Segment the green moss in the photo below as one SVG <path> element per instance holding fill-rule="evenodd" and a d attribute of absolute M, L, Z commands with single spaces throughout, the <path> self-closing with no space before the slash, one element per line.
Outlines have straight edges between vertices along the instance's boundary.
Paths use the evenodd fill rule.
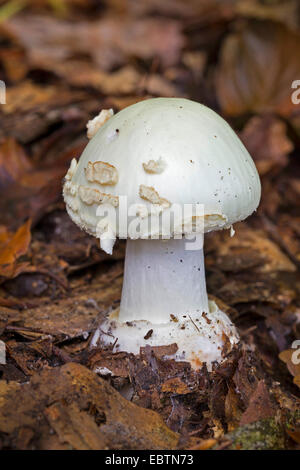
<path fill-rule="evenodd" d="M 269 418 L 238 428 L 225 436 L 232 441 L 230 448 L 235 450 L 239 449 L 244 450 L 276 450 L 285 448 L 285 436 L 284 431 L 280 423 L 276 422 L 274 418 Z"/>
<path fill-rule="evenodd" d="M 293 431 L 295 428 L 300 426 L 300 408 L 298 411 L 297 409 L 294 413 L 290 413 L 287 417 L 286 420 L 286 424 L 285 424 L 287 429 Z"/>

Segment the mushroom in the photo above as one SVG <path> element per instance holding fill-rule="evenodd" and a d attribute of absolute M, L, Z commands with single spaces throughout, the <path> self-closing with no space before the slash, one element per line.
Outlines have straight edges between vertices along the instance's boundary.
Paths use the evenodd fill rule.
<path fill-rule="evenodd" d="M 252 158 L 230 126 L 212 110 L 198 103 L 186 99 L 172 98 L 156 98 L 140 102 L 124 109 L 105 122 L 90 141 L 78 162 L 72 161 L 64 186 L 64 196 L 68 213 L 75 223 L 88 232 L 100 239 L 100 247 L 111 254 L 116 237 L 127 239 L 123 287 L 120 307 L 101 323 L 100 334 L 103 344 L 114 344 L 114 351 L 125 351 L 137 354 L 142 346 L 172 346 L 167 357 L 190 362 L 193 369 L 205 362 L 210 370 L 213 361 L 222 362 L 225 350 L 229 351 L 239 340 L 237 330 L 228 317 L 213 301 L 209 301 L 206 289 L 203 244 L 204 233 L 215 230 L 230 229 L 233 235 L 232 225 L 247 218 L 258 206 L 261 192 L 260 180 Z"/>

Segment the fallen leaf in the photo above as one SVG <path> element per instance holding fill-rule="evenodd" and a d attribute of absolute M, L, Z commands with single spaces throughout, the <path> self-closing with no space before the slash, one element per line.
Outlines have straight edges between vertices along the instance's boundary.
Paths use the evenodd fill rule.
<path fill-rule="evenodd" d="M 219 102 L 224 113 L 233 116 L 245 113 L 276 112 L 284 116 L 288 116 L 296 109 L 291 98 L 293 90 L 291 86 L 296 77 L 300 77 L 300 64 L 298 58 L 299 34 L 288 29 L 283 24 L 267 21 L 246 21 L 240 29 L 227 37 L 221 46 L 220 62 L 216 72 L 216 89 Z"/>
<path fill-rule="evenodd" d="M 50 425 L 57 435 L 61 444 L 68 444 L 72 449 L 81 450 L 91 450 L 108 449 L 108 444 L 107 439 L 99 431 L 99 427 L 101 424 L 106 422 L 106 416 L 104 412 L 100 412 L 95 408 L 97 414 L 95 418 L 92 413 L 80 410 L 80 409 L 75 402 L 70 405 L 58 402 L 51 405 L 45 409 L 44 413 Z"/>
<path fill-rule="evenodd" d="M 265 232 L 261 230 L 254 230 L 244 224 L 236 225 L 236 233 L 234 237 L 229 237 L 225 231 L 215 233 L 212 241 L 207 240 L 208 250 L 214 248 L 213 255 L 206 258 L 207 266 L 217 266 L 223 271 L 233 272 L 233 273 L 251 269 L 255 272 L 260 273 L 269 273 L 281 271 L 296 272 L 296 267 L 274 242 L 267 237 Z"/>
<path fill-rule="evenodd" d="M 294 378 L 294 382 L 300 389 L 300 357 L 299 346 L 298 349 L 290 349 L 282 351 L 279 355 L 280 360 L 282 360 L 286 365 L 290 373 Z"/>
<path fill-rule="evenodd" d="M 144 100 L 148 99 L 152 97 L 148 95 L 137 96 L 133 95 L 135 96 L 130 95 L 132 96 L 121 97 L 123 96 L 112 96 L 108 98 L 107 99 L 107 107 L 111 106 L 116 108 L 119 110 L 121 110 L 131 105 Z"/>
<path fill-rule="evenodd" d="M 257 359 L 251 355 L 247 354 L 244 352 L 242 356 L 239 360 L 237 369 L 234 373 L 233 380 L 235 387 L 236 392 L 239 396 L 244 406 L 248 407 L 250 402 L 250 398 L 256 389 L 258 384 L 261 379 L 261 373 L 258 369 L 257 364 Z"/>
<path fill-rule="evenodd" d="M 92 370 L 100 375 L 105 375 L 107 372 L 114 376 L 127 378 L 129 375 L 128 358 L 128 354 L 124 352 L 114 353 L 110 351 L 106 351 L 102 349 L 95 349 L 90 352 L 88 365 Z"/>
<path fill-rule="evenodd" d="M 179 97 L 183 95 L 175 85 L 165 78 L 158 74 L 151 74 L 145 78 L 144 83 L 144 87 L 145 91 L 152 95 L 168 97 Z"/>
<path fill-rule="evenodd" d="M 163 358 L 165 356 L 170 356 L 176 353 L 178 347 L 176 343 L 172 343 L 172 344 L 164 346 L 154 346 L 149 349 L 149 352 L 159 359 Z M 146 352 L 147 346 L 140 348 L 141 352 L 142 355 Z"/>
<path fill-rule="evenodd" d="M 300 374 L 296 376 L 293 381 L 300 389 Z"/>
<path fill-rule="evenodd" d="M 90 62 L 75 60 L 68 60 L 70 61 L 54 63 L 56 64 L 52 67 L 51 65 L 52 70 L 58 75 L 74 86 L 79 86 L 84 87 L 88 85 L 101 91 L 106 94 L 128 94 L 136 92 L 140 87 L 142 76 L 134 66 L 127 65 L 114 72 L 110 73 L 102 70 L 98 67 Z"/>
<path fill-rule="evenodd" d="M 290 429 L 286 429 L 287 434 L 297 443 L 300 444 L 300 426 L 297 428 L 292 430 Z M 299 385 L 300 387 L 300 384 Z"/>
<path fill-rule="evenodd" d="M 0 276 L 7 278 L 12 278 L 21 273 L 26 266 L 27 268 L 27 263 L 19 263 L 18 265 L 18 260 L 21 256 L 26 254 L 29 247 L 30 242 L 31 238 L 31 222 L 29 219 L 25 224 L 20 227 L 14 234 L 7 232 L 6 235 L 6 240 L 2 235 L 2 239 L 0 242 Z"/>
<path fill-rule="evenodd" d="M 5 188 L 0 199 L 0 212 L 2 216 L 1 222 L 12 228 L 29 217 L 35 224 L 46 211 L 61 199 L 61 188 L 62 180 L 66 172 L 71 159 L 78 156 L 76 152 L 77 148 L 76 146 L 69 152 L 60 154 L 53 165 L 41 165 L 37 166 L 32 170 L 22 173 L 16 182 L 13 182 Z M 9 212 L 5 209 L 9 207 Z"/>
<path fill-rule="evenodd" d="M 115 301 L 120 299 L 122 286 L 122 277 L 123 267 L 121 262 L 114 264 L 103 272 L 99 268 L 99 272 L 94 274 L 93 278 L 88 283 L 86 278 L 83 283 L 75 279 L 70 280 L 70 289 L 68 293 L 60 294 L 59 298 L 55 300 L 51 299 L 47 296 L 41 298 L 38 305 L 29 307 L 20 312 L 9 309 L 0 309 L 0 320 L 3 320 L 7 325 L 7 331 L 16 332 L 23 330 L 28 334 L 32 331 L 40 335 L 52 335 L 57 341 L 74 338 L 86 338 L 97 327 L 106 311 Z"/>
<path fill-rule="evenodd" d="M 197 444 L 190 447 L 189 450 L 206 450 L 210 449 L 215 445 L 217 444 L 217 440 L 215 439 L 210 438 L 210 439 L 201 440 L 199 444 L 198 442 Z"/>
<path fill-rule="evenodd" d="M 139 2 L 129 2 L 125 4 L 122 0 L 115 0 L 112 5 L 112 6 L 117 13 L 126 13 L 138 18 L 139 17 L 145 15 L 151 15 L 154 11 L 162 16 L 169 16 L 189 20 L 196 20 L 202 23 L 207 23 L 220 21 L 223 19 L 230 19 L 234 13 L 234 4 L 231 5 L 231 2 L 225 4 L 216 0 L 203 0 L 200 2 L 197 0 L 190 0 L 187 2 L 184 0 L 164 0 L 162 3 L 161 0 L 139 0 Z"/>
<path fill-rule="evenodd" d="M 266 385 L 264 380 L 260 380 L 258 383 L 256 388 L 252 394 L 250 398 L 249 404 L 247 408 L 241 417 L 240 424 L 242 426 L 274 416 L 276 412 L 276 408 L 271 400 L 267 385 Z"/>
<path fill-rule="evenodd" d="M 65 21 L 39 15 L 28 15 L 21 18 L 15 17 L 10 19 L 5 25 L 7 33 L 17 38 L 24 46 L 28 54 L 32 66 L 49 67 L 51 62 L 62 62 L 73 56 L 85 54 L 92 57 L 95 63 L 99 65 L 103 70 L 109 70 L 113 67 L 119 66 L 125 63 L 127 58 L 133 56 L 148 60 L 158 57 L 165 66 L 171 65 L 177 62 L 184 44 L 184 40 L 179 23 L 174 20 L 159 18 L 142 18 L 137 21 L 133 18 L 125 16 L 113 17 L 107 16 L 92 22 L 79 21 L 75 22 Z"/>
<path fill-rule="evenodd" d="M 28 80 L 16 85 L 8 88 L 6 92 L 6 105 L 2 107 L 2 111 L 6 114 L 10 114 L 15 112 L 28 111 L 35 107 L 40 106 L 54 100 L 58 99 L 56 87 L 52 86 L 40 86 Z"/>
<path fill-rule="evenodd" d="M 226 420 L 228 424 L 228 432 L 233 431 L 239 424 L 241 418 L 242 412 L 241 407 L 241 403 L 240 399 L 233 386 L 232 385 L 228 387 L 228 392 L 225 399 L 225 412 Z"/>
<path fill-rule="evenodd" d="M 29 217 L 36 223 L 44 212 L 58 201 L 61 196 L 61 182 L 65 172 L 65 167 L 59 167 L 39 174 L 39 182 L 37 186 L 34 183 L 37 173 L 33 173 L 27 177 L 27 184 L 23 186 L 20 183 L 9 186 L 0 200 L 0 211 L 3 215 L 2 222 L 10 227 L 14 227 L 25 219 Z M 33 183 L 30 187 L 28 183 L 29 179 L 32 179 Z M 10 211 L 4 211 L 7 206 L 11 207 Z M 41 188 L 43 181 L 47 183 Z"/>
<path fill-rule="evenodd" d="M 32 165 L 25 152 L 23 148 L 12 138 L 8 138 L 0 144 L 0 192 L 6 187 L 17 180 L 26 172 L 32 169 Z"/>
<path fill-rule="evenodd" d="M 287 127 L 284 122 L 272 116 L 256 116 L 251 118 L 243 130 L 240 134 L 241 139 L 245 145 L 254 160 L 261 177 L 274 169 L 279 171 L 288 164 L 288 154 L 294 149 L 294 145 L 287 135 Z"/>
<path fill-rule="evenodd" d="M 20 46 L 15 47 L 11 46 L 9 49 L 4 48 L 0 49 L 0 59 L 6 75 L 9 79 L 9 80 L 13 82 L 17 82 L 25 78 L 25 77 L 28 72 L 28 65 L 26 62 L 26 55 L 24 50 Z"/>
<path fill-rule="evenodd" d="M 185 65 L 193 72 L 195 78 L 198 80 L 203 77 L 203 74 L 205 69 L 207 58 L 207 54 L 203 51 L 186 51 L 183 55 L 182 60 Z"/>
<path fill-rule="evenodd" d="M 45 371 L 32 377 L 30 382 L 22 385 L 8 384 L 4 381 L 0 381 L 0 431 L 6 435 L 9 441 L 9 447 L 17 449 L 16 434 L 21 430 L 32 429 L 26 446 L 37 449 L 56 449 L 58 444 L 64 448 L 83 449 L 132 449 L 174 449 L 178 446 L 179 435 L 171 431 L 164 423 L 161 417 L 155 412 L 141 408 L 126 400 L 107 383 L 82 365 L 71 363 L 64 366 Z M 50 445 L 49 440 L 54 431 L 55 439 Z"/>
<path fill-rule="evenodd" d="M 162 392 L 177 395 L 184 395 L 190 393 L 191 393 L 191 391 L 185 383 L 181 381 L 179 377 L 174 377 L 176 378 L 171 378 L 167 380 L 163 383 L 161 388 Z"/>
<path fill-rule="evenodd" d="M 298 0 L 288 0 L 281 2 L 262 2 L 259 0 L 242 0 L 234 3 L 235 11 L 240 15 L 251 18 L 252 17 L 258 19 L 269 19 L 269 20 L 282 22 L 291 27 L 292 28 L 297 29 L 298 25 L 297 23 L 298 5 Z"/>

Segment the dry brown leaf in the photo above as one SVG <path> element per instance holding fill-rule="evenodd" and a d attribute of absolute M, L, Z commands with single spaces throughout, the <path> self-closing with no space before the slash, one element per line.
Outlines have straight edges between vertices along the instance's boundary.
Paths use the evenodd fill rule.
<path fill-rule="evenodd" d="M 276 231 L 278 231 L 278 235 L 280 238 L 281 242 L 292 259 L 295 259 L 296 262 L 300 262 L 300 217 L 291 216 L 290 214 L 281 214 L 276 221 Z M 300 201 L 300 180 L 289 179 L 286 194 L 287 192 L 291 205 L 298 197 Z"/>
<path fill-rule="evenodd" d="M 93 63 L 85 61 L 74 60 L 70 60 L 65 62 L 57 62 L 50 66 L 53 71 L 69 83 L 74 86 L 86 87 L 88 85 L 101 91 L 106 94 L 114 94 L 119 95 L 137 92 L 140 87 L 142 76 L 137 69 L 130 65 L 127 65 L 114 72 L 110 73 L 102 70 Z"/>
<path fill-rule="evenodd" d="M 244 405 L 248 407 L 250 402 L 250 398 L 256 389 L 258 384 L 260 380 L 260 373 L 257 368 L 257 364 L 253 364 L 253 358 L 250 354 L 243 353 L 242 357 L 238 360 L 238 366 L 234 373 L 233 380 L 235 386 L 235 390 Z"/>
<path fill-rule="evenodd" d="M 64 366 L 44 371 L 40 374 L 33 376 L 30 382 L 22 385 L 16 385 L 8 384 L 4 381 L 0 381 L 0 433 L 5 433 L 10 442 L 10 447 L 20 448 L 16 438 L 21 430 L 31 429 L 32 431 L 24 446 L 37 449 L 51 449 L 56 448 L 57 440 L 63 448 L 84 449 L 172 449 L 176 448 L 179 440 L 179 435 L 171 431 L 164 423 L 161 417 L 155 412 L 141 408 L 128 401 L 119 394 L 106 382 L 83 366 L 71 363 Z M 56 440 L 56 445 L 49 444 L 49 439 L 54 430 Z"/>
<path fill-rule="evenodd" d="M 147 348 L 147 346 L 143 347 L 140 348 L 141 355 L 142 354 L 146 354 L 148 348 L 149 353 L 153 354 L 156 358 L 160 359 L 164 357 L 165 356 L 167 356 L 175 354 L 178 349 L 177 343 L 173 343 L 165 346 L 155 346 Z"/>
<path fill-rule="evenodd" d="M 61 195 L 61 181 L 65 173 L 65 167 L 59 167 L 48 171 L 33 173 L 25 177 L 27 184 L 13 184 L 6 190 L 4 195 L 0 198 L 0 211 L 3 215 L 2 222 L 11 227 L 15 227 L 19 222 L 29 217 L 36 221 L 40 218 L 43 213 L 53 204 L 58 201 Z M 39 176 L 37 186 L 33 182 L 37 180 L 37 176 Z M 10 206 L 10 212 L 4 209 Z M 33 184 L 29 184 L 31 180 Z"/>
<path fill-rule="evenodd" d="M 49 67 L 51 62 L 62 62 L 73 56 L 85 54 L 93 58 L 94 62 L 104 70 L 109 70 L 113 67 L 124 64 L 127 58 L 133 56 L 148 60 L 158 57 L 164 65 L 168 66 L 176 63 L 179 59 L 181 50 L 184 44 L 184 40 L 179 23 L 174 20 L 158 18 L 142 18 L 138 21 L 127 16 L 113 17 L 107 16 L 97 21 L 89 22 L 80 21 L 76 22 L 64 21 L 49 17 L 36 15 L 29 15 L 25 17 L 15 17 L 5 24 L 6 31 L 17 38 L 24 46 L 27 51 L 31 64 L 40 67 Z"/>
<path fill-rule="evenodd" d="M 19 179 L 19 177 L 23 175 L 23 173 L 28 171 L 32 169 L 32 165 L 25 152 L 23 148 L 12 138 L 8 138 L 1 143 L 0 148 L 0 190 L 2 191 L 5 187 Z"/>
<path fill-rule="evenodd" d="M 6 75 L 10 81 L 15 82 L 24 79 L 28 71 L 28 64 L 26 63 L 26 59 L 24 51 L 19 47 L 11 47 L 7 49 L 5 48 L 0 49 L 0 59 L 5 71 Z"/>
<path fill-rule="evenodd" d="M 25 224 L 20 227 L 14 234 L 6 232 L 6 236 L 3 236 L 3 232 L 0 242 L 0 276 L 6 278 L 10 278 L 14 277 L 22 272 L 25 267 L 28 267 L 27 263 L 18 264 L 18 258 L 27 253 L 29 246 L 31 238 L 31 222 L 29 219 Z"/>
<path fill-rule="evenodd" d="M 86 98 L 86 93 L 79 91 L 70 91 L 65 86 L 45 85 L 42 86 L 28 79 L 21 82 L 13 86 L 7 88 L 6 93 L 6 106 L 1 107 L 1 111 L 8 117 L 15 114 L 20 120 L 20 113 L 27 113 L 40 111 L 45 113 L 50 111 L 52 109 L 58 108 L 76 101 L 81 101 Z"/>
<path fill-rule="evenodd" d="M 6 105 L 0 109 L 6 114 L 10 114 L 15 112 L 28 111 L 36 107 L 50 102 L 55 99 L 57 100 L 57 89 L 53 86 L 40 86 L 32 82 L 27 80 L 22 82 L 19 84 L 8 88 L 6 94 Z"/>
<path fill-rule="evenodd" d="M 152 97 L 148 95 L 136 96 L 131 95 L 133 96 L 120 97 L 122 96 L 112 96 L 108 98 L 107 99 L 107 106 L 111 106 L 116 108 L 119 110 L 121 110 L 127 107 L 143 100 L 151 98 Z"/>
<path fill-rule="evenodd" d="M 178 97 L 183 95 L 175 85 L 165 78 L 158 74 L 151 74 L 145 78 L 144 87 L 147 92 L 152 95 L 162 96 L 169 97 Z"/>
<path fill-rule="evenodd" d="M 274 416 L 276 412 L 276 408 L 271 400 L 267 385 L 265 384 L 264 380 L 260 380 L 258 383 L 256 388 L 250 398 L 249 404 L 247 408 L 241 417 L 240 426 L 242 426 Z"/>
<path fill-rule="evenodd" d="M 201 440 L 200 443 L 197 443 L 189 448 L 189 450 L 206 450 L 210 449 L 215 445 L 217 444 L 217 440 L 215 439 L 210 438 L 210 439 Z"/>
<path fill-rule="evenodd" d="M 243 130 L 240 135 L 241 139 L 245 145 L 254 160 L 260 175 L 264 175 L 274 169 L 278 171 L 287 165 L 289 161 L 287 155 L 294 149 L 294 145 L 287 135 L 287 128 L 284 122 L 272 116 L 256 116 L 251 118 Z"/>
<path fill-rule="evenodd" d="M 220 20 L 223 16 L 228 19 L 233 12 L 233 5 L 228 4 L 224 5 L 223 2 L 216 0 L 194 0 L 190 0 L 187 2 L 184 0 L 164 0 L 163 2 L 160 0 L 140 0 L 137 2 L 125 2 L 122 0 L 105 0 L 116 13 L 129 14 L 135 17 L 138 17 L 155 12 L 163 16 L 168 16 L 187 19 L 194 19 L 196 17 L 203 21 L 216 20 Z"/>
<path fill-rule="evenodd" d="M 27 331 L 27 334 L 33 331 L 41 335 L 51 335 L 57 340 L 61 339 L 81 337 L 87 338 L 92 331 L 96 328 L 103 317 L 104 313 L 116 300 L 120 299 L 122 284 L 122 263 L 113 264 L 113 265 L 103 272 L 99 268 L 99 273 L 95 273 L 92 280 L 70 280 L 70 290 L 59 299 L 53 301 L 47 296 L 40 299 L 38 306 L 28 308 L 20 312 L 9 309 L 1 309 L 0 314 L 0 320 L 8 324 L 14 322 L 14 324 L 8 327 L 9 331 L 17 331 L 22 330 Z"/>
<path fill-rule="evenodd" d="M 259 112 L 274 111 L 286 117 L 297 109 L 291 100 L 292 90 L 291 86 L 293 81 L 300 76 L 300 63 L 298 59 L 300 34 L 291 31 L 281 24 L 268 21 L 251 21 L 245 23 L 238 31 L 228 36 L 223 43 L 220 56 L 220 61 L 216 74 L 216 91 L 223 112 L 233 116 L 249 112 Z"/>
<path fill-rule="evenodd" d="M 28 218 L 32 219 L 34 224 L 55 202 L 56 204 L 61 197 L 61 188 L 62 180 L 73 157 L 78 157 L 78 146 L 70 148 L 67 152 L 60 153 L 56 159 L 55 164 L 40 165 L 31 170 L 22 172 L 19 176 L 18 180 L 7 186 L 2 193 L 0 200 L 0 206 L 1 222 L 9 227 L 14 228 L 21 222 Z M 9 207 L 9 212 L 6 208 Z"/>
<path fill-rule="evenodd" d="M 101 375 L 105 375 L 105 372 L 110 371 L 111 375 L 125 378 L 129 376 L 128 361 L 128 354 L 123 352 L 117 353 L 113 353 L 110 351 L 106 351 L 102 349 L 96 349 L 91 351 L 88 364 L 91 369 L 95 372 Z"/>
<path fill-rule="evenodd" d="M 300 374 L 295 377 L 294 378 L 293 382 L 300 388 Z"/>
<path fill-rule="evenodd" d="M 213 239 L 208 241 L 214 248 L 214 255 L 207 257 L 207 266 L 218 266 L 222 271 L 239 272 L 246 270 L 250 268 L 255 272 L 264 273 L 268 273 L 280 271 L 295 272 L 296 267 L 274 242 L 269 239 L 264 231 L 251 229 L 243 224 L 236 225 L 236 232 L 235 236 L 231 237 L 225 232 L 221 232 L 215 233 Z"/>
<path fill-rule="evenodd" d="M 293 380 L 296 385 L 300 388 L 300 356 L 299 347 L 298 345 L 298 349 L 290 349 L 282 351 L 279 355 L 279 357 L 286 365 L 289 371 L 294 378 Z"/>
<path fill-rule="evenodd" d="M 184 395 L 190 393 L 191 393 L 191 391 L 185 383 L 181 381 L 179 377 L 174 377 L 176 378 L 171 378 L 166 381 L 163 383 L 161 388 L 162 392 L 177 395 Z"/>
<path fill-rule="evenodd" d="M 289 430 L 291 429 L 286 429 L 287 434 L 297 443 L 300 444 L 300 427 L 296 428 L 298 429 Z M 299 385 L 300 387 L 300 384 Z"/>
<path fill-rule="evenodd" d="M 225 403 L 225 412 L 226 418 L 228 425 L 228 432 L 230 432 L 235 429 L 238 425 L 239 424 L 242 412 L 241 413 L 240 401 L 239 397 L 234 388 L 232 385 L 230 385 L 226 396 Z"/>
<path fill-rule="evenodd" d="M 94 418 L 92 409 L 91 413 L 79 410 L 80 409 L 75 402 L 70 405 L 58 402 L 51 405 L 45 409 L 44 413 L 50 425 L 56 433 L 59 439 L 62 444 L 69 444 L 72 449 L 81 450 L 91 450 L 108 449 L 108 442 L 99 430 L 100 424 L 106 421 L 105 413 L 95 417 Z M 97 413 L 97 409 L 95 409 L 95 413 Z"/>
<path fill-rule="evenodd" d="M 258 19 L 266 19 L 283 22 L 293 28 L 297 29 L 298 25 L 297 19 L 298 15 L 298 0 L 290 0 L 265 2 L 260 0 L 240 0 L 235 2 L 234 3 L 235 11 L 242 16 L 251 17 Z"/>
<path fill-rule="evenodd" d="M 193 73 L 195 78 L 198 80 L 203 77 L 204 70 L 206 65 L 207 57 L 206 53 L 203 51 L 185 51 L 182 57 L 182 60 L 186 67 L 190 69 Z"/>

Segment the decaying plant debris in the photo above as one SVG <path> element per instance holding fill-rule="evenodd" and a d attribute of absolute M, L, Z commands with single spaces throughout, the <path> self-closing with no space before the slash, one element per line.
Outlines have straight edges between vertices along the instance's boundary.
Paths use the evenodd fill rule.
<path fill-rule="evenodd" d="M 300 191 L 300 109 L 291 100 L 291 83 L 300 77 L 298 54 L 300 20 L 296 1 L 270 3 L 241 1 L 237 2 L 199 1 L 105 1 L 100 9 L 91 1 L 66 1 L 63 9 L 56 10 L 51 3 L 30 0 L 20 13 L 12 15 L 0 9 L 0 47 L 1 77 L 7 85 L 6 105 L 0 105 L 0 339 L 5 343 L 7 363 L 0 365 L 0 449 L 300 449 L 300 410 L 299 403 L 300 367 L 293 359 L 293 342 L 300 337 L 300 213 L 299 209 Z M 217 294 L 215 299 L 239 328 L 242 343 L 231 352 L 227 360 L 208 374 L 204 363 L 196 373 L 185 363 L 162 360 L 176 345 L 165 348 L 144 348 L 137 357 L 122 352 L 114 354 L 97 342 L 97 328 L 102 317 L 118 306 L 122 286 L 124 243 L 119 241 L 112 257 L 99 250 L 96 240 L 82 232 L 68 219 L 61 196 L 62 179 L 73 157 L 78 158 L 87 142 L 86 123 L 104 108 L 117 110 L 146 97 L 175 95 L 198 100 L 216 109 L 232 124 L 253 156 L 262 179 L 263 195 L 259 211 L 246 222 L 235 225 L 236 235 L 231 239 L 227 231 L 208 235 L 205 247 L 208 291 Z"/>

